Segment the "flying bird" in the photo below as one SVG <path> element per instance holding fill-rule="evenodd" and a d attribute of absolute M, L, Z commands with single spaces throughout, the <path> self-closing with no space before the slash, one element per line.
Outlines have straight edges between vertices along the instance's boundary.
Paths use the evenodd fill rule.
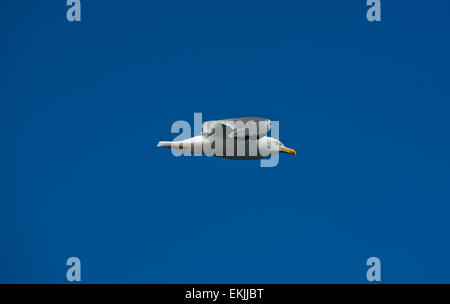
<path fill-rule="evenodd" d="M 243 159 L 247 160 L 264 158 L 274 154 L 282 152 L 296 155 L 296 151 L 287 147 L 275 138 L 267 136 L 271 124 L 270 119 L 254 117 L 245 117 L 203 122 L 202 135 L 196 136 L 180 141 L 159 141 L 157 147 L 165 147 L 185 152 L 210 155 L 231 159 Z"/>

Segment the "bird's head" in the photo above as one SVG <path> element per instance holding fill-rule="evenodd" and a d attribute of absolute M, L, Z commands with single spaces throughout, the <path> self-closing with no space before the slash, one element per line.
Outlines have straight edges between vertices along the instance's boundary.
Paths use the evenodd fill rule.
<path fill-rule="evenodd" d="M 294 149 L 288 148 L 282 143 L 278 140 L 274 138 L 270 137 L 269 140 L 269 146 L 272 153 L 282 152 L 291 154 L 292 155 L 296 155 L 296 151 Z"/>

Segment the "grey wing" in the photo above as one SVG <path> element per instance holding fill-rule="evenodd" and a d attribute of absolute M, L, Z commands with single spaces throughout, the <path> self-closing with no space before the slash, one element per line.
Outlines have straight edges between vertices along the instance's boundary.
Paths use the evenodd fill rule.
<path fill-rule="evenodd" d="M 239 118 L 226 119 L 214 121 L 208 121 L 203 124 L 203 135 L 210 136 L 219 136 L 221 135 L 236 139 L 258 139 L 262 137 L 266 136 L 270 129 L 270 120 L 265 118 L 251 117 L 245 117 Z"/>

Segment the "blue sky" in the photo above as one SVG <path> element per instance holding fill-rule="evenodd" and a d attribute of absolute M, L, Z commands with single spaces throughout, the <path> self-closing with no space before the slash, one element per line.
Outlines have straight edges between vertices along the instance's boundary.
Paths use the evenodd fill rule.
<path fill-rule="evenodd" d="M 0 169 L 0 282 L 66 283 L 66 258 L 73 256 L 80 257 L 84 283 L 366 283 L 367 257 L 380 257 L 383 283 L 449 282 L 449 211 L 450 154 L 449 135 L 450 3 L 444 0 L 420 1 L 382 1 L 382 23 L 367 22 L 365 1 L 82 1 L 82 23 L 68 23 L 65 1 L 12 1 L 3 2 L 0 12 L 0 135 L 2 142 Z M 175 157 L 166 149 L 156 148 L 157 141 L 174 138 L 169 129 L 175 120 L 193 121 L 193 112 L 202 112 L 204 120 L 246 116 L 261 116 L 280 121 L 280 140 L 298 151 L 297 156 L 281 155 L 277 168 L 260 168 L 258 161 L 239 161 L 202 157 Z"/>

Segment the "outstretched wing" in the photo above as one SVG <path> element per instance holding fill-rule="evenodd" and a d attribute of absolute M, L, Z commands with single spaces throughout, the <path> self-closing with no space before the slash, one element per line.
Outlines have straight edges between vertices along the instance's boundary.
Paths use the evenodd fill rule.
<path fill-rule="evenodd" d="M 203 136 L 210 136 L 227 137 L 237 139 L 258 139 L 262 137 L 266 136 L 270 129 L 270 120 L 265 118 L 251 117 L 246 117 L 242 118 L 236 118 L 211 121 L 204 122 L 203 127 Z"/>

